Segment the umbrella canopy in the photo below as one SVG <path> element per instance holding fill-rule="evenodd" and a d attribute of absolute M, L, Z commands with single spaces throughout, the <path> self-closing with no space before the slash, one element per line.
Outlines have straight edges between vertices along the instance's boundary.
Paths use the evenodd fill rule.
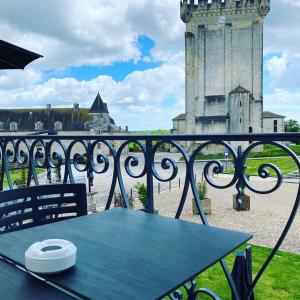
<path fill-rule="evenodd" d="M 43 56 L 40 55 L 35 53 L 19 47 L 9 43 L 2 40 L 0 40 L 0 69 L 24 69 L 26 65 L 39 58 Z"/>

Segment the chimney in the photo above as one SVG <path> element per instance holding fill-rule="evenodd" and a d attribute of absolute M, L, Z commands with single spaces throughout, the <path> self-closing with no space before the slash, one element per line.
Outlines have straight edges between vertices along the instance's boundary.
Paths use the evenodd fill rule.
<path fill-rule="evenodd" d="M 46 113 L 48 117 L 49 117 L 49 116 L 51 112 L 51 104 L 47 104 L 46 107 Z"/>
<path fill-rule="evenodd" d="M 78 103 L 74 103 L 73 106 L 73 110 L 76 112 L 80 111 L 79 110 L 79 104 Z"/>

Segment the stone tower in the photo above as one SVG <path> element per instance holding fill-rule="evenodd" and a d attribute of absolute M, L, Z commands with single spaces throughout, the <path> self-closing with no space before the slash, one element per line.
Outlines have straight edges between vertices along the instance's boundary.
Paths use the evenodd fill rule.
<path fill-rule="evenodd" d="M 97 134 L 110 131 L 110 124 L 111 122 L 107 106 L 107 103 L 104 103 L 99 93 L 98 93 L 90 109 L 89 114 L 89 125 L 91 129 L 92 133 Z"/>
<path fill-rule="evenodd" d="M 195 0 L 181 0 L 181 18 L 186 25 L 186 117 L 186 133 L 237 133 L 262 132 L 263 124 L 263 21 L 270 10 L 270 0 L 198 0 L 196 5 Z"/>

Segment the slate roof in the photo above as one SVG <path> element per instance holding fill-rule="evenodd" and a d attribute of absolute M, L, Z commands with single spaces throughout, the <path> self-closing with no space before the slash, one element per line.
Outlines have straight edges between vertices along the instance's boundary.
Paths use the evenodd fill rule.
<path fill-rule="evenodd" d="M 36 122 L 43 122 L 43 130 L 51 130 L 55 129 L 55 122 L 62 122 L 62 131 L 76 131 L 89 130 L 87 123 L 89 120 L 89 113 L 108 113 L 107 104 L 102 101 L 99 91 L 91 108 L 72 108 L 52 108 L 48 109 L 44 108 L 32 109 L 34 108 L 24 109 L 0 109 L 0 131 L 10 130 L 10 123 L 14 122 L 17 123 L 17 131 L 34 131 Z M 114 119 L 110 117 L 110 122 L 109 126 L 112 130 L 117 128 Z"/>
<path fill-rule="evenodd" d="M 236 94 L 241 93 L 239 94 L 243 93 L 247 93 L 250 94 L 250 91 L 246 90 L 246 89 L 239 85 L 239 86 L 232 91 L 231 90 L 230 95 L 232 94 Z"/>
<path fill-rule="evenodd" d="M 109 111 L 108 113 L 107 103 L 104 103 L 99 93 L 99 91 L 93 103 L 91 108 L 90 109 L 89 113 L 107 113 L 108 115 Z"/>
<path fill-rule="evenodd" d="M 185 113 L 183 113 L 179 115 L 172 120 L 172 121 L 176 121 L 179 120 L 177 121 L 181 120 L 185 120 Z"/>
<path fill-rule="evenodd" d="M 12 122 L 16 122 L 18 125 L 18 131 L 35 131 L 35 123 L 39 121 L 44 123 L 44 130 L 50 130 L 54 129 L 54 123 L 58 121 L 63 122 L 63 131 L 84 130 L 84 123 L 88 121 L 88 109 L 81 108 L 79 112 L 75 112 L 72 108 L 52 108 L 48 111 L 45 109 L 0 109 L 0 121 L 3 126 L 2 130 L 9 130 L 9 124 Z"/>
<path fill-rule="evenodd" d="M 264 111 L 263 113 L 263 117 L 266 118 L 285 118 L 285 116 L 274 113 L 268 111 Z"/>

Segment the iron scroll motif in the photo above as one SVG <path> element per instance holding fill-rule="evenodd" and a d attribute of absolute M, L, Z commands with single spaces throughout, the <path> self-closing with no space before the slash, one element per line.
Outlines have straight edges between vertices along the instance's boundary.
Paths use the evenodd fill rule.
<path fill-rule="evenodd" d="M 218 161 L 211 161 L 206 164 L 204 168 L 204 176 L 208 184 L 218 189 L 224 189 L 236 185 L 239 198 L 241 195 L 241 187 L 244 186 L 254 193 L 263 194 L 269 194 L 275 192 L 281 185 L 283 181 L 283 177 L 281 171 L 276 165 L 268 163 L 261 164 L 258 168 L 258 176 L 264 179 L 270 178 L 270 173 L 267 169 L 271 169 L 274 171 L 276 180 L 275 184 L 271 189 L 259 190 L 251 184 L 246 174 L 246 160 L 253 149 L 265 145 L 272 145 L 279 148 L 287 153 L 294 161 L 299 171 L 300 171 L 300 161 L 297 155 L 289 148 L 277 142 L 258 142 L 251 144 L 243 153 L 241 147 L 239 147 L 237 152 L 229 145 L 223 142 L 218 143 L 228 148 L 232 156 L 235 170 L 233 177 L 230 183 L 225 186 L 221 186 L 215 183 L 209 175 L 209 170 L 212 165 L 216 165 L 212 170 L 214 174 L 219 174 L 223 172 L 223 165 Z M 246 300 L 249 299 L 262 275 L 268 266 L 283 242 L 289 230 L 298 211 L 300 200 L 300 187 L 299 185 L 297 195 L 291 214 L 276 244 L 272 251 L 258 272 L 251 285 Z M 195 158 L 202 148 L 216 142 L 207 142 L 196 149 L 192 155 L 189 167 L 190 171 L 191 186 L 196 203 L 199 208 L 200 216 L 204 224 L 208 225 L 207 219 L 201 206 L 201 202 L 198 196 L 193 174 L 193 166 Z M 231 276 L 225 268 L 225 261 L 221 259 L 221 264 L 236 299 L 240 299 L 238 295 L 234 292 L 234 287 Z"/>
<path fill-rule="evenodd" d="M 0 146 L 1 168 L 0 187 L 2 191 L 5 178 L 9 189 L 14 188 L 10 170 L 15 167 L 28 169 L 26 181 L 27 186 L 40 184 L 40 178 L 38 172 L 39 168 L 47 170 L 47 180 L 51 179 L 52 171 L 63 168 L 62 183 L 75 182 L 74 172 L 86 174 L 90 190 L 92 189 L 95 179 L 95 174 L 106 174 L 110 169 L 112 173 L 111 185 L 105 209 L 110 209 L 114 194 L 118 186 L 123 200 L 126 207 L 130 208 L 123 177 L 126 173 L 131 179 L 147 178 L 148 208 L 149 212 L 153 212 L 154 207 L 153 192 L 153 179 L 163 182 L 168 182 L 175 179 L 178 175 L 179 165 L 177 161 L 166 156 L 158 162 L 154 160 L 162 144 L 168 144 L 182 155 L 182 163 L 186 168 L 183 188 L 175 218 L 180 219 L 186 201 L 188 192 L 191 188 L 203 224 L 209 225 L 207 218 L 202 208 L 196 185 L 194 168 L 197 157 L 207 146 L 216 145 L 227 148 L 234 167 L 234 173 L 229 181 L 224 186 L 216 182 L 212 174 L 222 174 L 224 170 L 223 162 L 215 159 L 206 162 L 203 169 L 203 175 L 208 184 L 217 189 L 224 189 L 235 187 L 240 198 L 243 186 L 255 193 L 263 195 L 272 193 L 279 189 L 283 181 L 283 177 L 280 170 L 275 164 L 263 163 L 258 167 L 257 174 L 262 180 L 270 177 L 270 169 L 275 175 L 274 186 L 262 190 L 257 188 L 249 180 L 246 173 L 247 169 L 247 160 L 255 148 L 270 144 L 282 150 L 293 160 L 300 172 L 300 160 L 292 150 L 277 141 L 300 140 L 300 134 L 288 135 L 277 134 L 271 135 L 234 135 L 188 136 L 175 135 L 157 136 L 38 136 L 2 136 Z M 271 253 L 254 278 L 247 299 L 248 300 L 258 282 L 284 240 L 297 214 L 300 200 L 300 181 L 299 183 L 297 195 L 289 218 L 276 244 Z M 213 299 L 219 299 L 217 295 L 206 289 L 196 289 L 195 281 L 191 281 L 183 286 L 191 300 L 203 294 L 209 295 Z M 231 275 L 225 261 L 221 260 L 220 262 L 235 298 L 240 299 Z M 251 144 L 244 150 L 240 147 L 236 148 L 226 141 L 258 141 Z M 133 142 L 140 150 L 141 156 L 137 156 L 132 153 L 126 154 L 124 160 L 124 151 Z M 180 143 L 192 141 L 203 142 L 189 153 Z M 170 299 L 181 299 L 181 291 L 175 291 L 170 295 Z M 99 144 L 107 149 L 109 154 L 105 154 L 101 151 L 96 151 Z M 163 176 L 158 169 L 158 165 L 164 170 L 169 171 L 168 176 Z M 114 139 L 120 143 L 116 149 L 113 145 Z M 136 167 L 140 171 L 134 172 Z"/>
<path fill-rule="evenodd" d="M 209 296 L 212 300 L 221 300 L 221 299 L 216 293 L 209 289 L 204 288 L 196 289 L 196 280 L 192 280 L 192 281 L 187 283 L 183 285 L 183 287 L 186 292 L 187 296 L 187 300 L 197 300 L 197 297 L 203 295 Z M 169 295 L 170 299 L 173 300 L 182 300 L 184 296 L 184 294 L 179 290 L 177 290 Z"/>

